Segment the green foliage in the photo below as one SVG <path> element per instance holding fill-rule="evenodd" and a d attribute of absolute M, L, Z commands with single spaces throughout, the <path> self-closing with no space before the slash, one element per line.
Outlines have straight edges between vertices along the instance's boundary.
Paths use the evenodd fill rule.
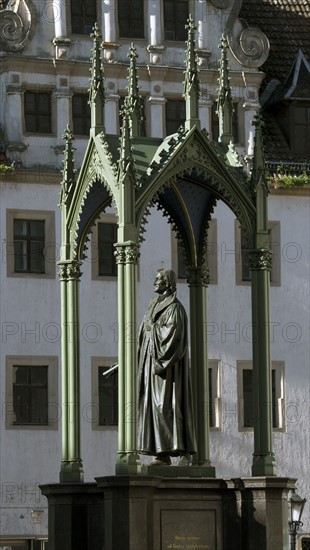
<path fill-rule="evenodd" d="M 15 170 L 13 166 L 5 164 L 0 164 L 0 174 L 6 174 L 14 172 L 14 170 Z"/>
<path fill-rule="evenodd" d="M 305 171 L 298 175 L 294 175 L 282 172 L 280 169 L 278 173 L 268 177 L 268 182 L 276 188 L 281 186 L 287 188 L 291 188 L 298 187 L 310 184 L 310 175 Z"/>

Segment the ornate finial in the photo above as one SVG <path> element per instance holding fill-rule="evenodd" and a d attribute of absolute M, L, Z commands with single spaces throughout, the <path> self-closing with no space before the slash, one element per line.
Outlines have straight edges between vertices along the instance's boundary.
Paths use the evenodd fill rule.
<path fill-rule="evenodd" d="M 71 191 L 75 183 L 75 174 L 73 152 L 73 147 L 72 143 L 74 139 L 75 139 L 69 126 L 67 124 L 63 138 L 65 141 L 64 159 L 63 164 L 64 167 L 62 172 L 63 178 L 61 183 L 62 187 L 60 201 L 62 205 L 66 200 L 67 196 Z"/>
<path fill-rule="evenodd" d="M 261 115 L 257 114 L 254 119 L 252 123 L 256 130 L 255 132 L 254 145 L 254 153 L 252 174 L 251 181 L 251 187 L 255 190 L 261 185 L 268 191 L 264 154 L 263 139 L 262 131 L 263 127 L 263 120 Z"/>
<path fill-rule="evenodd" d="M 197 61 L 195 46 L 195 32 L 196 28 L 192 17 L 190 14 L 189 16 L 186 27 L 188 31 L 188 35 L 186 57 L 186 66 L 184 86 L 184 90 L 183 94 L 186 101 L 186 117 L 185 128 L 189 130 L 195 125 L 200 128 L 199 111 L 199 106 L 198 104 L 200 92 L 200 84 L 198 76 Z"/>
<path fill-rule="evenodd" d="M 91 60 L 92 61 L 90 85 L 89 92 L 89 103 L 91 107 L 91 134 L 94 136 L 104 131 L 104 106 L 105 98 L 104 94 L 103 75 L 100 52 L 101 48 L 101 39 L 102 37 L 97 23 L 95 23 L 92 34 L 90 35 L 93 39 L 92 57 Z"/>
<path fill-rule="evenodd" d="M 132 42 L 128 56 L 130 60 L 130 65 L 128 71 L 128 94 L 125 99 L 125 103 L 126 107 L 129 111 L 131 120 L 131 136 L 136 137 L 141 135 L 141 126 L 143 119 L 143 104 L 141 96 L 139 94 L 137 67 L 136 60 L 138 56 L 136 50 Z"/>
<path fill-rule="evenodd" d="M 219 136 L 218 140 L 225 144 L 229 144 L 233 140 L 232 125 L 233 103 L 230 86 L 229 71 L 227 57 L 227 53 L 228 43 L 226 38 L 223 34 L 220 45 L 221 52 L 220 67 L 219 71 L 220 75 L 219 82 L 219 90 L 217 106 L 217 111 L 219 119 Z"/>

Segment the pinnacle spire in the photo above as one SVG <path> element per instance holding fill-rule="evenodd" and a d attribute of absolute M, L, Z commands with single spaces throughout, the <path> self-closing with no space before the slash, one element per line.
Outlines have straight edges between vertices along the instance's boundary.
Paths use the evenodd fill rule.
<path fill-rule="evenodd" d="M 233 103 L 231 93 L 227 53 L 228 43 L 227 38 L 223 35 L 219 46 L 221 50 L 220 67 L 219 71 L 220 75 L 219 80 L 219 89 L 217 105 L 217 111 L 219 119 L 219 136 L 218 140 L 227 145 L 233 140 L 232 125 Z"/>
<path fill-rule="evenodd" d="M 92 57 L 91 60 L 92 61 L 90 85 L 89 92 L 89 102 L 91 109 L 91 135 L 95 136 L 99 133 L 104 131 L 104 106 L 105 98 L 104 94 L 103 75 L 100 52 L 101 48 L 101 39 L 102 37 L 96 22 L 91 35 L 93 39 Z"/>
<path fill-rule="evenodd" d="M 131 121 L 131 137 L 136 137 L 141 135 L 141 125 L 143 118 L 143 114 L 142 99 L 139 93 L 138 78 L 138 74 L 136 60 L 138 56 L 136 50 L 132 42 L 128 56 L 130 60 L 130 65 L 128 71 L 128 94 L 125 100 L 126 106 L 129 109 Z"/>
<path fill-rule="evenodd" d="M 125 103 L 125 105 L 122 111 L 123 122 L 121 131 L 120 146 L 119 172 L 119 180 L 125 177 L 129 169 L 133 167 L 133 163 L 130 140 L 131 140 L 130 131 L 130 111 Z"/>
<path fill-rule="evenodd" d="M 194 22 L 194 20 L 190 14 L 189 16 L 186 27 L 188 31 L 188 35 L 186 57 L 186 66 L 183 97 L 185 97 L 186 105 L 186 117 L 185 128 L 189 130 L 196 125 L 200 129 L 199 109 L 200 81 L 199 83 L 197 64 L 197 59 L 195 47 L 195 32 L 196 28 Z"/>
<path fill-rule="evenodd" d="M 62 171 L 63 177 L 62 184 L 61 199 L 61 203 L 66 200 L 67 195 L 69 194 L 75 182 L 75 174 L 73 152 L 73 147 L 72 143 L 74 139 L 74 137 L 70 128 L 67 124 L 63 138 L 65 141 L 64 159 L 63 164 L 64 167 Z"/>
<path fill-rule="evenodd" d="M 267 189 L 268 189 L 266 177 L 266 172 L 264 155 L 263 138 L 262 134 L 263 122 L 262 116 L 259 114 L 257 114 L 254 119 L 253 123 L 252 123 L 256 130 L 255 132 L 254 145 L 253 170 L 252 168 L 252 185 L 253 189 L 257 189 L 257 187 L 261 184 Z"/>

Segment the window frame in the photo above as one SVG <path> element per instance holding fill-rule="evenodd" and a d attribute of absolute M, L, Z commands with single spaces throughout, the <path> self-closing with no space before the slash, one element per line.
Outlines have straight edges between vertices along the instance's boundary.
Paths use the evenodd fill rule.
<path fill-rule="evenodd" d="M 268 226 L 270 245 L 272 253 L 272 268 L 270 274 L 270 285 L 276 287 L 281 286 L 281 240 L 280 242 L 281 234 L 281 222 L 269 220 L 268 222 Z M 241 228 L 237 219 L 235 222 L 235 267 L 236 285 L 241 286 L 251 286 L 251 279 L 245 281 L 243 278 L 242 248 L 241 247 Z"/>
<path fill-rule="evenodd" d="M 45 272 L 44 250 L 45 246 L 45 220 L 40 220 L 22 219 L 14 218 L 13 223 L 13 230 L 14 252 L 14 272 L 23 274 L 27 273 L 34 274 L 44 274 Z M 36 271 L 33 269 L 31 269 L 32 263 L 32 254 L 31 249 L 34 242 L 39 243 L 42 250 L 42 256 L 40 259 L 40 265 L 42 262 L 43 271 Z M 15 249 L 15 244 L 20 242 L 26 244 L 26 254 L 22 254 L 22 256 L 25 256 L 27 266 L 25 270 L 16 268 L 16 256 L 20 256 Z M 43 235 L 35 235 L 31 234 L 31 223 L 35 223 L 37 222 L 43 224 Z M 15 222 L 24 222 L 26 225 L 26 234 L 16 232 L 15 226 Z"/>
<path fill-rule="evenodd" d="M 92 399 L 91 404 L 92 408 L 91 413 L 92 415 L 90 419 L 88 415 L 87 419 L 91 424 L 93 430 L 104 431 L 110 431 L 117 432 L 118 425 L 110 424 L 105 425 L 99 424 L 99 409 L 100 403 L 99 396 L 99 392 L 98 373 L 99 367 L 111 367 L 112 365 L 117 363 L 118 359 L 115 355 L 110 357 L 91 357 L 91 377 Z"/>
<path fill-rule="evenodd" d="M 23 131 L 24 135 L 35 136 L 39 136 L 52 137 L 55 135 L 54 120 L 54 106 L 53 95 L 54 87 L 37 87 L 34 90 L 31 86 L 25 90 L 23 94 Z M 50 97 L 50 132 L 42 132 L 38 130 L 34 131 L 30 131 L 27 129 L 26 114 L 26 93 L 32 93 L 38 96 L 44 94 L 48 94 Z M 35 112 L 37 115 L 37 108 Z"/>
<path fill-rule="evenodd" d="M 272 366 L 272 371 L 275 371 L 275 376 L 276 402 L 271 406 L 275 406 L 276 418 L 279 425 L 272 428 L 273 432 L 285 432 L 285 389 L 285 365 L 284 361 L 272 361 L 271 368 Z M 238 432 L 253 432 L 254 428 L 251 426 L 244 426 L 244 405 L 243 382 L 243 370 L 253 370 L 252 360 L 237 360 L 237 384 L 238 406 Z"/>
<path fill-rule="evenodd" d="M 162 38 L 164 43 L 168 42 L 169 43 L 173 42 L 175 45 L 175 43 L 182 44 L 185 48 L 185 44 L 184 44 L 187 39 L 187 32 L 184 24 L 184 37 L 180 38 L 167 38 L 166 31 L 165 4 L 165 0 L 163 0 L 162 5 Z M 187 3 L 188 10 L 187 19 L 186 17 L 187 20 L 190 14 L 190 13 L 194 14 L 194 3 L 190 0 L 181 0 L 183 2 L 183 3 Z M 174 0 L 173 0 L 174 4 L 174 10 L 176 14 L 176 12 L 177 4 L 180 0 Z M 176 37 L 176 27 L 174 27 L 174 32 Z M 174 22 L 175 20 L 175 15 L 174 17 Z M 169 31 L 167 32 L 171 32 L 173 31 Z"/>
<path fill-rule="evenodd" d="M 80 96 L 85 98 L 86 99 L 86 103 L 88 103 L 89 97 L 89 93 L 84 92 L 80 90 L 76 90 L 72 92 L 71 101 L 71 117 L 73 132 L 74 136 L 79 139 L 80 138 L 84 139 L 89 136 L 91 125 L 91 110 L 90 105 L 88 105 L 89 111 L 89 128 L 86 133 L 77 133 L 76 129 L 74 126 L 74 122 L 75 118 L 74 113 L 74 97 Z M 86 122 L 87 118 L 88 117 L 84 116 L 83 117 L 79 117 L 82 119 L 83 123 L 83 129 L 84 131 L 85 120 Z"/>
<path fill-rule="evenodd" d="M 119 40 L 123 41 L 142 40 L 146 40 L 147 38 L 147 30 L 146 21 L 147 11 L 144 7 L 145 3 L 146 2 L 142 1 L 143 8 L 142 17 L 142 21 L 143 36 L 141 37 L 137 37 L 133 35 L 132 36 L 128 36 L 126 37 L 121 35 L 120 26 L 120 20 L 119 16 L 121 0 L 117 0 L 116 12 L 117 26 L 117 35 L 119 39 Z M 128 25 L 131 27 L 133 23 L 132 22 L 132 17 L 131 19 L 131 23 Z M 128 0 L 127 1 L 126 3 L 128 4 Z"/>
<path fill-rule="evenodd" d="M 289 122 L 290 126 L 289 133 L 289 144 L 291 152 L 293 155 L 301 157 L 307 157 L 308 151 L 306 146 L 304 144 L 305 150 L 301 151 L 298 147 L 299 142 L 297 142 L 295 137 L 298 133 L 297 129 L 301 126 L 305 127 L 306 133 L 309 137 L 310 142 L 310 104 L 309 100 L 295 100 L 290 104 L 289 109 Z M 303 124 L 298 124 L 296 115 L 298 110 L 305 109 L 307 110 L 307 121 Z M 308 141 L 307 139 L 306 145 Z"/>
<path fill-rule="evenodd" d="M 91 245 L 91 260 L 92 280 L 104 280 L 117 281 L 117 271 L 115 275 L 99 275 L 99 251 L 98 228 L 98 224 L 101 223 L 112 224 L 112 223 L 117 225 L 117 218 L 115 214 L 109 213 L 102 213 L 99 218 L 96 222 L 95 226 L 92 232 Z"/>
<path fill-rule="evenodd" d="M 61 417 L 59 407 L 58 384 L 58 356 L 35 356 L 6 356 L 6 400 L 4 413 L 5 417 L 5 429 L 14 430 L 58 430 L 58 419 Z M 48 385 L 47 390 L 48 424 L 15 424 L 13 404 L 13 367 L 19 366 L 39 367 L 43 365 L 48 367 Z"/>
<path fill-rule="evenodd" d="M 94 0 L 95 10 L 96 12 L 94 21 L 91 27 L 90 32 L 75 32 L 73 31 L 72 16 L 72 7 L 73 3 L 71 1 L 69 8 L 70 25 L 71 35 L 75 36 L 84 37 L 90 39 L 90 35 L 92 31 L 93 25 L 94 27 L 95 22 L 100 20 L 100 10 L 98 4 L 97 0 Z M 82 2 L 82 6 L 84 6 L 84 2 Z M 85 22 L 85 15 L 84 17 L 84 24 Z"/>
<path fill-rule="evenodd" d="M 208 233 L 209 237 L 209 250 L 207 245 L 207 266 L 209 270 L 209 285 L 218 285 L 218 255 L 217 232 L 217 219 L 212 217 L 209 223 Z M 186 283 L 186 279 L 179 277 L 178 268 L 178 240 L 176 234 L 173 229 L 171 232 L 171 258 L 172 268 L 176 274 L 178 284 L 179 283 Z M 212 250 L 210 250 L 211 244 L 212 246 Z"/>
<path fill-rule="evenodd" d="M 7 225 L 6 229 L 7 233 L 6 248 L 7 274 L 8 277 L 18 277 L 51 279 L 56 277 L 57 246 L 55 234 L 55 211 L 7 209 Z M 14 219 L 20 220 L 39 221 L 43 220 L 45 222 L 44 243 L 44 250 L 43 250 L 45 269 L 45 273 L 19 272 L 15 272 L 14 255 Z M 54 250 L 52 256 L 50 254 L 50 249 Z"/>
<path fill-rule="evenodd" d="M 165 104 L 164 123 L 165 127 L 164 128 L 165 132 L 165 136 L 172 135 L 177 132 L 178 128 L 183 125 L 183 127 L 186 120 L 186 104 L 185 99 L 182 99 L 182 97 L 172 97 L 166 96 L 165 99 Z M 177 128 L 172 132 L 168 133 L 167 126 L 168 117 L 167 116 L 167 108 L 169 103 L 180 104 L 178 105 L 182 104 L 184 108 L 184 119 L 183 123 L 181 118 Z"/>

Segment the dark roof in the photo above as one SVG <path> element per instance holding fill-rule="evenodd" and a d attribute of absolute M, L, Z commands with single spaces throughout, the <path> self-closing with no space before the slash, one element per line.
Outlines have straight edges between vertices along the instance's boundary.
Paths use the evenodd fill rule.
<path fill-rule="evenodd" d="M 270 52 L 265 64 L 260 68 L 266 74 L 261 90 L 262 92 L 270 81 L 278 81 L 278 85 L 272 87 L 268 94 L 268 87 L 262 97 L 264 124 L 264 143 L 265 157 L 268 164 L 272 165 L 283 164 L 289 172 L 291 167 L 294 173 L 309 169 L 309 160 L 293 153 L 288 143 L 289 135 L 285 128 L 289 123 L 283 102 L 294 99 L 310 99 L 310 73 L 309 69 L 310 55 L 310 0 L 243 0 L 242 6 L 239 16 L 247 26 L 259 28 L 268 37 L 270 44 Z M 298 168 L 296 163 L 301 163 Z"/>
<path fill-rule="evenodd" d="M 270 44 L 270 53 L 267 60 L 262 68 L 266 75 L 266 83 L 273 79 L 277 79 L 281 82 L 285 81 L 291 70 L 299 50 L 302 50 L 308 61 L 310 61 L 310 0 L 243 0 L 239 17 L 245 20 L 248 26 L 259 28 L 265 33 L 269 40 Z"/>

